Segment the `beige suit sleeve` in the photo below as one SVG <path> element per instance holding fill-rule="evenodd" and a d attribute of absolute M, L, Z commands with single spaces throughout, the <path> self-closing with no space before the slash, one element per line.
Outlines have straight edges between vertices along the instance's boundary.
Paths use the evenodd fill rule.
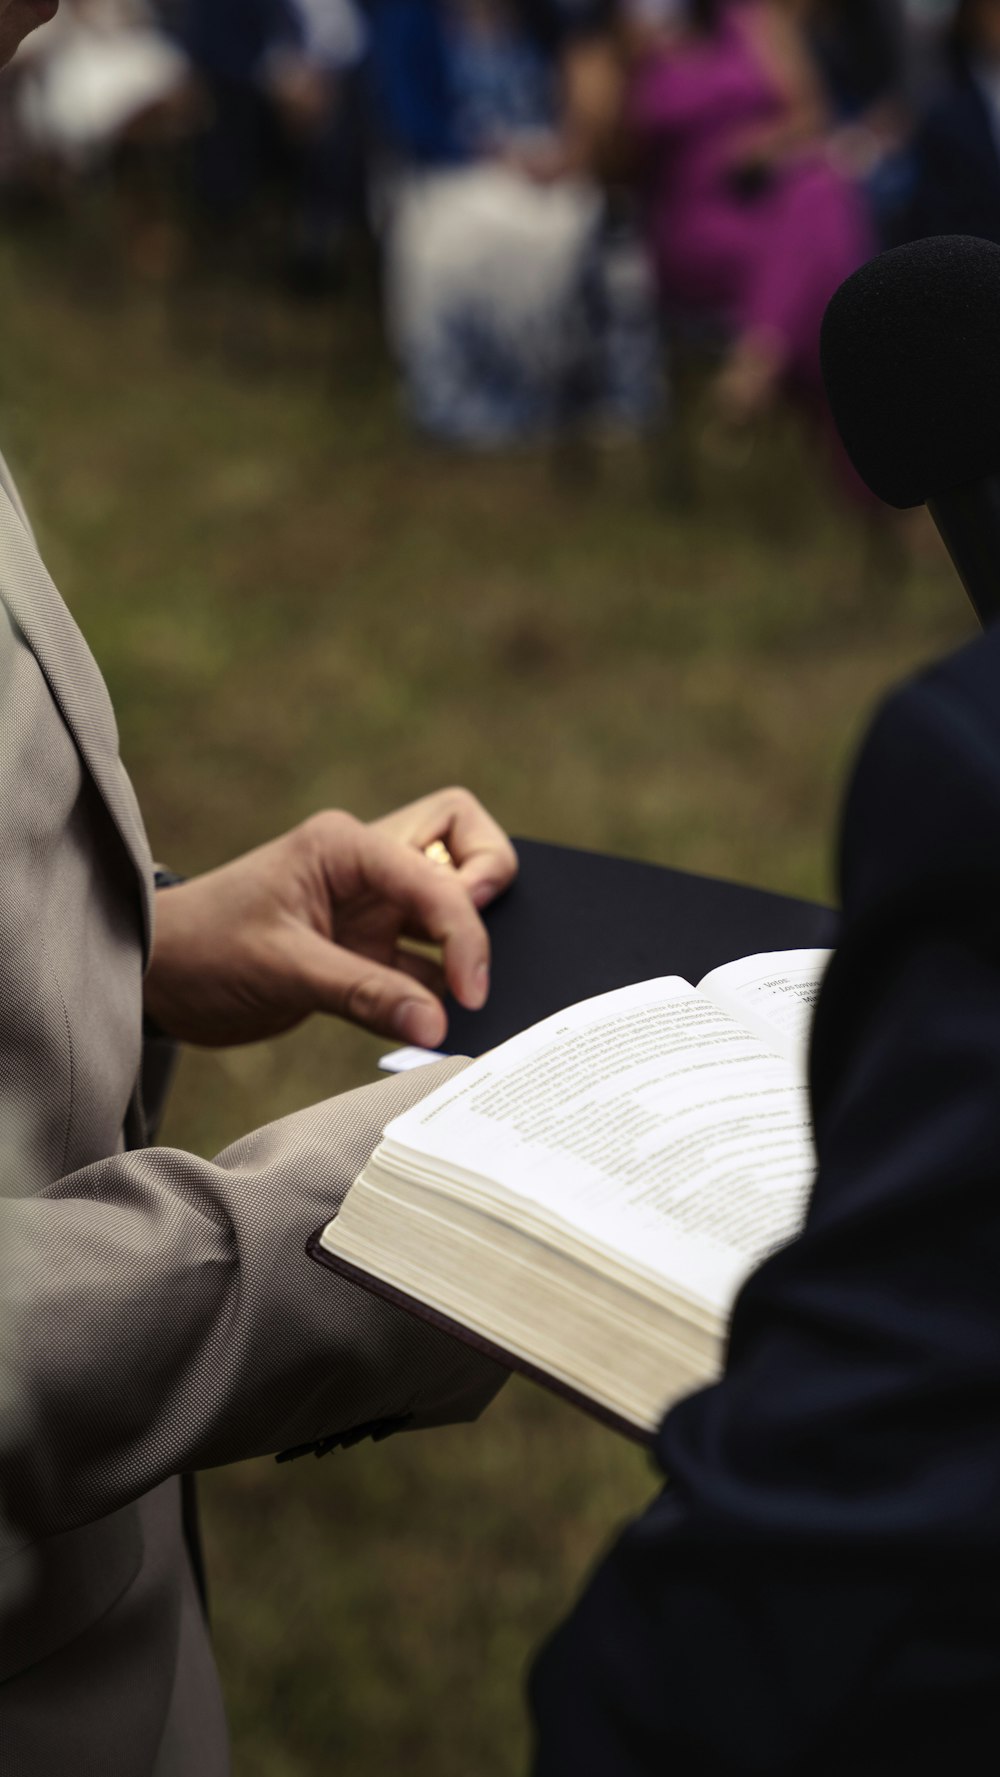
<path fill-rule="evenodd" d="M 280 1450 L 375 1422 L 411 1417 L 416 1426 L 474 1417 L 498 1389 L 504 1373 L 464 1346 L 325 1270 L 305 1256 L 306 1239 L 328 1218 L 377 1142 L 385 1123 L 463 1064 L 455 1060 L 343 1095 L 249 1134 L 210 1162 L 165 1147 L 129 1152 L 86 1166 L 32 1197 L 4 1204 L 9 1320 L 22 1413 L 6 1463 L 9 1502 L 16 1518 L 30 1534 L 46 1534 L 101 1515 L 144 1493 L 170 1474 Z"/>

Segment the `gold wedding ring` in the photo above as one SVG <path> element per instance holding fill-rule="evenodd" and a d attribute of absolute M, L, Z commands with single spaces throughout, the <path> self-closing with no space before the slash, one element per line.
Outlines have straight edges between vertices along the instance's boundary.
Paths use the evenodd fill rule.
<path fill-rule="evenodd" d="M 441 839 L 436 839 L 423 849 L 425 857 L 433 864 L 449 868 L 454 868 L 454 861 L 445 843 Z"/>

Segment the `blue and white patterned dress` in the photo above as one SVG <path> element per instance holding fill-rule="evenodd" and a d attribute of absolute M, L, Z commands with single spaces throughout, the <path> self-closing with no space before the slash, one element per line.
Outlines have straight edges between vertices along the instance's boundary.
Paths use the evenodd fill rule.
<path fill-rule="evenodd" d="M 386 229 L 387 302 L 390 337 L 403 369 L 409 410 L 420 429 L 442 441 L 487 449 L 550 433 L 586 407 L 603 406 L 621 419 L 642 422 L 655 405 L 658 351 L 651 285 L 629 284 L 630 321 L 641 313 L 640 327 L 630 326 L 626 359 L 605 349 L 616 334 L 609 304 L 617 286 L 606 274 L 602 196 L 583 178 L 538 183 L 502 161 L 503 149 L 556 138 L 558 81 L 552 59 L 508 18 L 486 32 L 466 26 L 460 10 L 439 9 L 451 109 L 432 156 L 410 155 L 391 180 Z"/>

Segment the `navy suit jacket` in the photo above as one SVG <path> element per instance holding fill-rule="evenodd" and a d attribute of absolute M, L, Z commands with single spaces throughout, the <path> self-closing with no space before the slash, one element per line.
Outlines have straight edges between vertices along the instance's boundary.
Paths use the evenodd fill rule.
<path fill-rule="evenodd" d="M 750 1777 L 874 1777 L 981 1770 L 1000 1717 L 1000 633 L 993 632 L 893 695 L 872 726 L 849 793 L 842 838 L 843 936 L 818 1004 L 810 1068 L 819 1170 L 803 1236 L 765 1263 L 744 1288 L 735 1309 L 724 1379 L 678 1405 L 664 1421 L 655 1449 L 668 1485 L 604 1558 L 579 1603 L 543 1653 L 531 1681 L 537 1729 L 537 1777 Z"/>

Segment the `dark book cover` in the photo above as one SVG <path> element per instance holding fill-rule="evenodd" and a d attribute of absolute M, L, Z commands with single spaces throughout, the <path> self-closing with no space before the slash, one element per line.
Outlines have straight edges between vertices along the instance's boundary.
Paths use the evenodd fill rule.
<path fill-rule="evenodd" d="M 517 837 L 518 880 L 485 914 L 492 947 L 491 992 L 485 1008 L 473 1014 L 449 1001 L 448 1052 L 475 1057 L 544 1018 L 589 997 L 664 975 L 679 975 L 694 985 L 714 967 L 757 953 L 835 945 L 838 916 L 826 907 L 763 890 L 645 863 Z"/>

